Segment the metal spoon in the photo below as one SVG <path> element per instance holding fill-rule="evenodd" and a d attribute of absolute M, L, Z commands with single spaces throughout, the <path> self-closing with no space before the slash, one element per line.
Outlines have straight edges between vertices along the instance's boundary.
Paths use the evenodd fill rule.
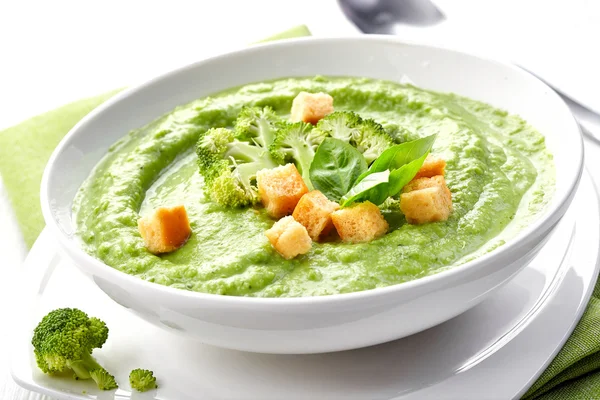
<path fill-rule="evenodd" d="M 379 0 L 338 0 L 343 11 L 350 20 L 355 23 L 360 30 L 365 33 L 395 35 L 394 26 L 397 24 L 404 24 L 422 26 L 431 26 L 443 21 L 445 17 L 441 11 L 432 3 L 428 0 L 403 0 L 399 1 Z"/>
<path fill-rule="evenodd" d="M 340 6 L 345 15 L 365 34 L 387 34 L 392 35 L 396 34 L 396 26 L 401 24 L 419 26 L 431 26 L 443 22 L 446 18 L 442 12 L 429 0 L 338 0 Z M 562 98 L 566 102 L 585 135 L 600 144 L 600 115 L 597 114 L 559 92 L 556 88 L 553 88 Z M 529 72 L 537 76 L 533 71 Z"/>

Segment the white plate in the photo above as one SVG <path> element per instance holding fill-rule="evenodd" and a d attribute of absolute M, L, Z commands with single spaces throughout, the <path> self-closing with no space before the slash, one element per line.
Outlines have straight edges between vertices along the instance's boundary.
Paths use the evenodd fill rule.
<path fill-rule="evenodd" d="M 584 310 L 598 275 L 599 211 L 596 191 L 590 178 L 586 172 L 572 206 L 547 244 L 533 262 L 493 296 L 475 308 L 443 324 L 407 338 L 378 346 L 351 351 L 316 355 L 267 355 L 220 349 L 162 330 L 133 316 L 110 299 L 72 265 L 57 255 L 46 230 L 37 241 L 26 262 L 23 291 L 28 310 L 15 316 L 20 322 L 12 363 L 13 378 L 23 387 L 61 399 L 163 399 L 168 400 L 207 399 L 306 399 L 310 398 L 377 399 L 458 398 L 462 399 L 511 398 L 522 394 L 547 365 L 569 336 Z M 106 321 L 111 331 L 107 344 L 93 355 L 115 375 L 122 388 L 108 393 L 95 390 L 92 382 L 53 378 L 44 375 L 36 368 L 29 342 L 32 328 L 48 310 L 66 306 L 77 307 Z M 129 392 L 128 371 L 137 367 L 153 369 L 158 377 L 160 389 L 142 394 Z"/>

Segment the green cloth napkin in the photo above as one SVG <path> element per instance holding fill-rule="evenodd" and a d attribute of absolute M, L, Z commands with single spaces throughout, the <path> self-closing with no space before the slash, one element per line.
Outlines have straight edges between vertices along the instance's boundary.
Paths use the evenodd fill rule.
<path fill-rule="evenodd" d="M 44 168 L 52 152 L 63 137 L 74 125 L 93 109 L 119 91 L 113 91 L 91 98 L 77 101 L 46 113 L 32 118 L 6 130 L 0 132 L 0 173 L 11 203 L 13 207 L 25 241 L 28 247 L 32 246 L 35 240 L 45 225 L 42 215 L 40 204 L 40 184 Z"/>
<path fill-rule="evenodd" d="M 596 285 L 592 296 L 586 310 L 574 331 L 556 357 L 524 396 L 524 399 L 541 399 L 546 400 L 579 399 L 585 400 L 600 399 L 600 280 Z"/>
<path fill-rule="evenodd" d="M 26 243 L 30 247 L 43 228 L 44 224 L 39 203 L 39 189 L 43 169 L 52 151 L 64 135 L 82 118 L 94 108 L 119 91 L 117 90 L 95 97 L 75 102 L 33 118 L 13 127 L 0 132 L 0 171 L 11 202 L 13 206 Z M 555 359 L 525 395 L 525 399 L 545 399 L 550 400 L 567 399 L 600 399 L 600 284 L 597 284 L 587 309 L 575 330 Z M 263 40 L 267 41 L 312 35 L 305 26 L 298 26 Z"/>

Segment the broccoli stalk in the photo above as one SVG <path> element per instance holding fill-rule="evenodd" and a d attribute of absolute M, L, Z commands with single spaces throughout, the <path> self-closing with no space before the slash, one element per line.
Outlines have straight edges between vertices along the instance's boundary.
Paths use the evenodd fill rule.
<path fill-rule="evenodd" d="M 103 321 L 96 318 L 91 318 L 81 310 L 70 308 L 64 308 L 52 311 L 45 316 L 37 326 L 34 331 L 32 342 L 38 367 L 45 373 L 50 374 L 72 371 L 76 379 L 93 379 L 101 390 L 110 390 L 118 387 L 113 377 L 91 356 L 93 349 L 102 347 L 108 337 L 108 329 Z"/>
<path fill-rule="evenodd" d="M 212 200 L 222 205 L 233 207 L 239 207 L 257 203 L 259 198 L 255 180 L 257 171 L 267 168 L 273 168 L 278 165 L 271 157 L 268 148 L 272 141 L 279 122 L 273 111 L 269 108 L 261 109 L 245 107 L 238 118 L 233 131 L 225 128 L 213 128 L 204 133 L 200 138 L 196 147 L 199 169 L 205 180 L 205 188 L 208 195 Z"/>
<path fill-rule="evenodd" d="M 325 136 L 319 131 L 313 129 L 312 125 L 302 122 L 285 124 L 277 133 L 273 143 L 270 148 L 270 152 L 274 159 L 281 163 L 294 162 L 298 168 L 306 185 L 312 190 L 312 185 L 309 176 L 309 169 L 315 154 L 316 149 L 323 140 Z"/>
<path fill-rule="evenodd" d="M 67 366 L 74 372 L 77 379 L 91 379 L 91 371 L 96 371 L 102 369 L 102 366 L 89 354 L 83 354 L 80 360 L 67 360 L 66 362 Z"/>
<path fill-rule="evenodd" d="M 131 371 L 129 378 L 131 387 L 136 390 L 142 392 L 149 390 L 154 389 L 158 387 L 157 383 L 152 371 L 143 369 L 135 369 Z"/>

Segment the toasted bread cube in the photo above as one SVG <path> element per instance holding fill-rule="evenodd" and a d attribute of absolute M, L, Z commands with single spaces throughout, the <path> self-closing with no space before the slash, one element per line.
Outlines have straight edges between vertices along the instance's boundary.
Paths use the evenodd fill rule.
<path fill-rule="evenodd" d="M 445 187 L 446 185 L 444 176 L 439 175 L 431 177 L 427 177 L 415 178 L 405 185 L 402 191 L 405 193 L 413 191 L 432 187 L 439 186 Z"/>
<path fill-rule="evenodd" d="M 297 122 L 302 121 L 307 123 L 316 124 L 321 119 L 334 111 L 333 104 L 333 99 L 329 94 L 323 93 L 314 93 L 300 92 L 293 100 L 291 111 L 291 122 Z"/>
<path fill-rule="evenodd" d="M 286 259 L 291 259 L 301 254 L 305 254 L 311 250 L 312 242 L 305 227 L 294 219 L 291 215 L 279 220 L 269 229 L 265 233 L 275 250 L 281 254 Z"/>
<path fill-rule="evenodd" d="M 333 212 L 339 209 L 338 203 L 332 202 L 318 190 L 314 190 L 302 196 L 292 214 L 295 220 L 302 224 L 307 230 L 309 235 L 313 241 L 317 241 L 321 237 L 325 236 L 334 228 L 331 216 Z"/>
<path fill-rule="evenodd" d="M 415 224 L 421 224 L 447 220 L 452 210 L 452 204 L 451 193 L 447 186 L 443 177 L 439 175 L 431 178 L 419 178 L 406 185 L 400 198 L 400 208 L 405 215 L 408 223 Z"/>
<path fill-rule="evenodd" d="M 293 163 L 271 169 L 264 169 L 257 172 L 257 184 L 261 201 L 269 214 L 274 218 L 279 218 L 291 214 L 302 196 L 309 191 L 302 177 Z"/>
<path fill-rule="evenodd" d="M 185 207 L 182 204 L 171 208 L 163 207 L 158 208 L 150 215 L 143 217 L 138 220 L 138 228 L 141 235 L 144 240 L 146 248 L 152 253 L 156 254 L 172 252 L 185 244 L 191 234 L 191 229 Z"/>
<path fill-rule="evenodd" d="M 389 227 L 388 223 L 383 217 L 378 206 L 368 201 L 367 200 L 366 202 L 353 205 L 351 207 L 345 208 L 335 211 L 332 215 L 332 221 L 341 239 L 346 242 L 354 243 L 369 242 L 385 234 Z"/>
<path fill-rule="evenodd" d="M 413 179 L 417 179 L 423 177 L 433 177 L 439 175 L 444 176 L 445 172 L 446 163 L 443 159 L 433 156 L 429 154 L 420 169 L 417 173 Z"/>

